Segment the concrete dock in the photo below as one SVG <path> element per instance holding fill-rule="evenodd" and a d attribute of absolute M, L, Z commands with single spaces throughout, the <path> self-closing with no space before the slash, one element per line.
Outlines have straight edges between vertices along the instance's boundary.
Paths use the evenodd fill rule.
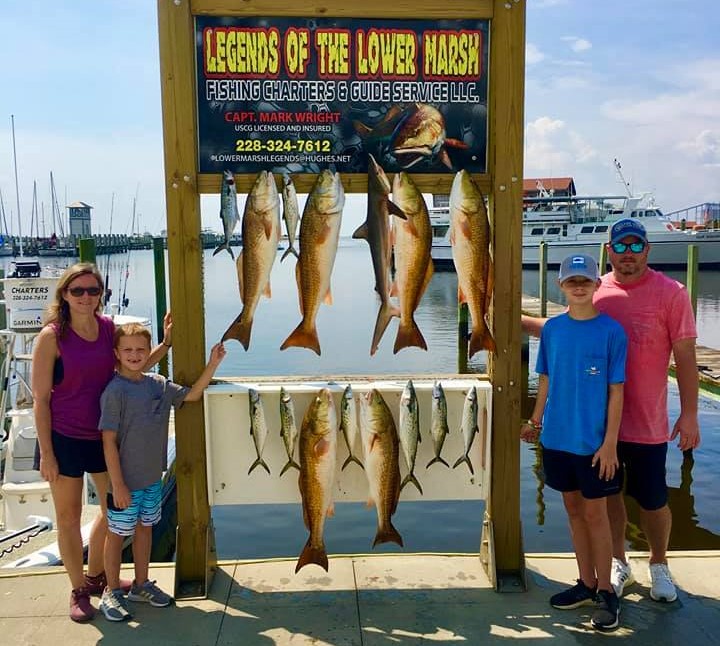
<path fill-rule="evenodd" d="M 180 601 L 174 606 L 160 609 L 130 602 L 135 617 L 128 623 L 110 623 L 99 613 L 92 622 L 77 625 L 67 618 L 69 583 L 62 569 L 35 573 L 18 571 L 0 575 L 0 634 L 5 645 L 163 644 L 264 646 L 271 645 L 361 646 L 455 642 L 473 645 L 506 642 L 511 639 L 549 640 L 559 644 L 598 644 L 597 639 L 631 639 L 638 644 L 720 644 L 720 552 L 673 552 L 669 564 L 679 588 L 678 600 L 670 605 L 650 600 L 645 554 L 630 555 L 637 582 L 626 590 L 619 629 L 600 637 L 589 625 L 590 607 L 567 611 L 554 610 L 548 603 L 549 596 L 575 581 L 576 565 L 572 554 L 527 554 L 527 592 L 495 593 L 476 555 L 407 554 L 331 557 L 329 573 L 310 565 L 294 575 L 295 560 L 221 562 L 206 600 Z M 173 564 L 153 565 L 150 575 L 168 592 L 174 589 Z"/>

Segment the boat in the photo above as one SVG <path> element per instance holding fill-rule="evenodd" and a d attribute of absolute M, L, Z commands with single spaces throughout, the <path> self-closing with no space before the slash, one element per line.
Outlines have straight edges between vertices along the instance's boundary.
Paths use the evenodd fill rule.
<path fill-rule="evenodd" d="M 652 266 L 666 268 L 684 268 L 687 264 L 689 244 L 698 245 L 699 266 L 703 268 L 720 268 L 720 229 L 713 228 L 714 222 L 682 227 L 661 211 L 651 194 L 645 193 L 635 196 L 598 195 L 594 196 L 556 195 L 545 190 L 539 180 L 524 180 L 539 184 L 538 197 L 524 197 L 522 228 L 522 267 L 538 267 L 540 258 L 540 242 L 547 243 L 547 265 L 557 267 L 566 256 L 579 253 L 588 254 L 599 260 L 601 246 L 607 242 L 610 228 L 615 221 L 627 217 L 639 219 L 645 226 L 652 249 L 650 259 Z M 436 268 L 453 268 L 449 231 L 450 225 L 448 196 L 433 195 L 433 206 L 429 211 L 433 234 L 432 255 Z"/>

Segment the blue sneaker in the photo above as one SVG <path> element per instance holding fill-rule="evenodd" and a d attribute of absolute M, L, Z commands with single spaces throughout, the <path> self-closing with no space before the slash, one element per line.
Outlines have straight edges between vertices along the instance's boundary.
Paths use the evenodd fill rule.
<path fill-rule="evenodd" d="M 165 607 L 170 605 L 174 600 L 172 597 L 164 592 L 157 586 L 155 581 L 146 580 L 141 586 L 134 581 L 127 597 L 131 601 L 148 603 L 152 606 L 157 607 Z"/>
<path fill-rule="evenodd" d="M 100 609 L 107 620 L 115 622 L 120 622 L 128 620 L 133 617 L 128 610 L 126 604 L 126 600 L 121 589 L 111 590 L 106 588 L 102 595 Z"/>
<path fill-rule="evenodd" d="M 550 600 L 550 604 L 555 608 L 564 610 L 577 608 L 584 605 L 594 605 L 596 602 L 596 591 L 587 587 L 581 579 L 578 579 L 576 585 L 562 592 L 553 595 Z"/>

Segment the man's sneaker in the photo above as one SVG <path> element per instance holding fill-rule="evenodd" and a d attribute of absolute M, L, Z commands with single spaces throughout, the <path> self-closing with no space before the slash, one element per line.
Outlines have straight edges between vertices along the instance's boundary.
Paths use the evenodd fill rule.
<path fill-rule="evenodd" d="M 562 592 L 556 594 L 551 597 L 550 603 L 554 608 L 566 610 L 567 609 L 573 609 L 585 605 L 593 605 L 596 601 L 596 594 L 594 590 L 586 586 L 582 580 L 578 579 L 576 585 Z"/>
<path fill-rule="evenodd" d="M 620 598 L 623 596 L 623 592 L 625 587 L 633 584 L 635 580 L 630 565 L 614 557 L 612 558 L 611 577 L 611 583 L 616 594 Z"/>
<path fill-rule="evenodd" d="M 651 581 L 651 586 L 650 595 L 653 600 L 657 601 L 672 602 L 676 600 L 677 596 L 676 588 L 671 576 L 667 565 L 663 563 L 655 563 L 649 565 L 649 574 Z"/>
<path fill-rule="evenodd" d="M 101 598 L 100 609 L 108 621 L 119 622 L 133 618 L 127 608 L 125 598 L 121 589 L 112 590 L 106 589 L 103 593 Z"/>
<path fill-rule="evenodd" d="M 88 591 L 90 595 L 97 596 L 103 595 L 104 591 L 107 586 L 107 579 L 104 571 L 95 576 L 85 575 L 85 587 Z M 120 579 L 119 582 L 119 587 L 125 595 L 128 593 L 131 587 L 132 581 Z"/>
<path fill-rule="evenodd" d="M 169 605 L 173 602 L 173 598 L 164 592 L 157 586 L 155 581 L 146 580 L 141 586 L 134 581 L 127 598 L 132 601 L 145 602 L 155 607 L 165 607 Z"/>
<path fill-rule="evenodd" d="M 597 593 L 598 601 L 598 606 L 591 616 L 591 623 L 592 627 L 598 630 L 611 630 L 615 628 L 619 625 L 620 604 L 618 597 L 614 591 L 599 590 Z"/>
<path fill-rule="evenodd" d="M 90 596 L 88 591 L 84 586 L 76 589 L 72 590 L 70 598 L 70 617 L 73 621 L 80 622 L 91 620 L 95 614 L 95 610 L 90 601 Z"/>

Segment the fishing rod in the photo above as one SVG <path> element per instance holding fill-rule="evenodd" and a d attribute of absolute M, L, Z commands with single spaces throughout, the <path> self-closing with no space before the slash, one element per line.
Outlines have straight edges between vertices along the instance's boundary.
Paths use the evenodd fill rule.
<path fill-rule="evenodd" d="M 126 291 L 129 274 L 130 255 L 132 250 L 132 237 L 134 232 L 136 216 L 137 192 L 133 200 L 133 207 L 130 231 L 128 252 L 126 258 L 126 263 L 124 277 L 121 275 L 122 292 L 122 297 L 119 303 L 119 312 L 121 313 L 129 304 L 129 300 L 126 295 Z"/>
<path fill-rule="evenodd" d="M 106 256 L 105 275 L 105 284 L 104 307 L 108 305 L 112 296 L 112 291 L 110 287 L 109 271 L 111 247 L 109 243 Z M 112 234 L 112 227 L 114 207 L 114 191 L 111 197 L 111 204 L 110 223 L 108 237 L 109 239 Z"/>

